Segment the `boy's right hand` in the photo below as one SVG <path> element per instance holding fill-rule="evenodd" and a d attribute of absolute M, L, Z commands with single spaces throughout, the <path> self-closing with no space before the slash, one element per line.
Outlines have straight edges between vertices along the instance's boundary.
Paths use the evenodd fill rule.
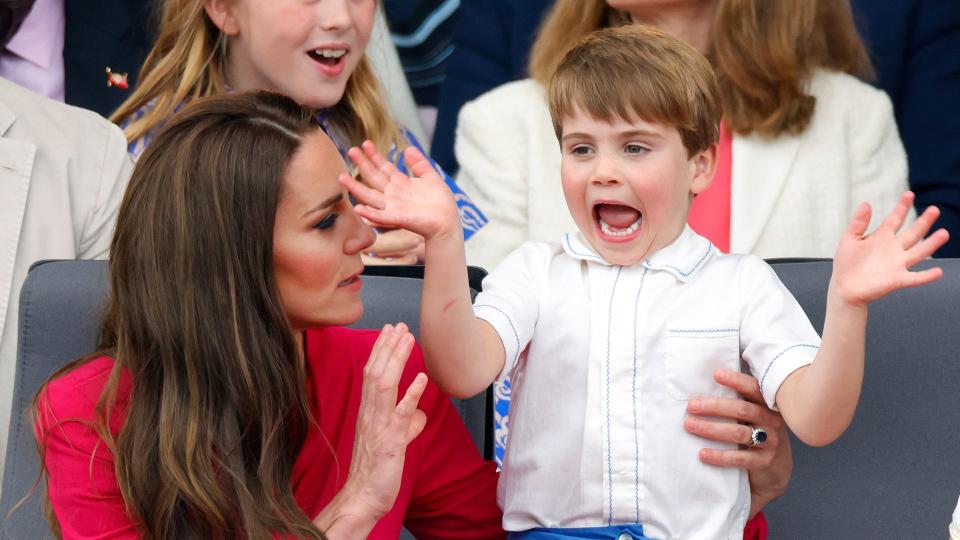
<path fill-rule="evenodd" d="M 358 169 L 367 186 L 346 174 L 341 174 L 339 180 L 359 202 L 354 209 L 361 216 L 371 221 L 393 228 L 403 228 L 418 234 L 428 241 L 434 238 L 462 234 L 459 215 L 453 193 L 425 156 L 413 146 L 406 148 L 403 157 L 408 168 L 417 178 L 412 179 L 398 170 L 392 163 L 379 153 L 372 142 L 365 141 L 360 148 L 350 148 L 348 155 Z"/>

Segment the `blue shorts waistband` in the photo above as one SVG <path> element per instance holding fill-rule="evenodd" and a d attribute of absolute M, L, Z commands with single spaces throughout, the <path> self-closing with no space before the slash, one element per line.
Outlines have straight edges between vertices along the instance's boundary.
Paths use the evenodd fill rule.
<path fill-rule="evenodd" d="M 525 531 L 513 532 L 508 532 L 508 540 L 554 540 L 577 539 L 602 540 L 650 540 L 644 534 L 642 525 L 638 524 L 619 525 L 600 527 L 574 528 L 536 528 Z"/>

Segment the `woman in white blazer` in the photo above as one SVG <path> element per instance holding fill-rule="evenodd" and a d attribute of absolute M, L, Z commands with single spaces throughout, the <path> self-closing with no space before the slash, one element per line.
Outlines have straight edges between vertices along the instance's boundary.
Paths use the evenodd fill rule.
<path fill-rule="evenodd" d="M 31 264 L 42 259 L 101 259 L 107 256 L 117 212 L 132 168 L 121 129 L 95 113 L 50 100 L 0 78 L 0 464 L 4 463 L 16 363 L 19 292 Z"/>
<path fill-rule="evenodd" d="M 648 20 L 683 37 L 709 55 L 724 88 L 725 122 L 733 133 L 729 233 L 730 251 L 770 257 L 831 257 L 842 231 L 860 200 L 871 202 L 875 217 L 886 215 L 907 187 L 906 156 L 898 134 L 890 101 L 885 94 L 856 79 L 853 74 L 869 74 L 869 60 L 853 25 L 849 7 L 843 0 L 779 0 L 758 11 L 755 4 L 766 0 L 712 0 L 701 3 L 699 12 L 685 3 L 631 1 L 559 0 L 549 13 L 533 48 L 529 79 L 505 84 L 466 104 L 460 111 L 455 150 L 461 167 L 457 182 L 487 214 L 491 222 L 467 243 L 468 262 L 490 268 L 526 240 L 553 240 L 576 228 L 566 209 L 560 182 L 560 151 L 543 95 L 543 85 L 568 49 L 584 35 L 603 26 Z M 791 66 L 777 65 L 784 55 L 794 58 Z M 774 51 L 778 43 L 785 43 L 796 50 Z M 760 110 L 751 110 L 746 104 L 760 102 Z M 804 122 L 803 109 L 810 109 Z"/>

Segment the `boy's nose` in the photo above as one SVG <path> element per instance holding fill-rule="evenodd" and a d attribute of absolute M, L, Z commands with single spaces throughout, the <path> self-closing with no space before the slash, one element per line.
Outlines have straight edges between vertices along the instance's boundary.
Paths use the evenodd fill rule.
<path fill-rule="evenodd" d="M 605 185 L 621 183 L 621 176 L 610 159 L 605 159 L 601 157 L 595 162 L 594 169 L 590 178 L 591 183 L 597 185 Z"/>

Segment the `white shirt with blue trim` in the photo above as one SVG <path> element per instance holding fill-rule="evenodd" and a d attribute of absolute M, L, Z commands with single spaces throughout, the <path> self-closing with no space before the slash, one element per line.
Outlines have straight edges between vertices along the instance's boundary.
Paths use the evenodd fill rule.
<path fill-rule="evenodd" d="M 697 457 L 701 447 L 734 448 L 690 435 L 682 427 L 690 396 L 735 396 L 734 392 L 712 380 L 716 368 L 739 370 L 742 362 L 759 381 L 766 404 L 774 408 L 777 389 L 790 373 L 812 361 L 821 342 L 801 307 L 767 264 L 756 256 L 722 255 L 709 241 L 686 227 L 676 241 L 634 266 L 610 265 L 594 251 L 579 233 L 565 235 L 560 243 L 528 242 L 511 254 L 486 279 L 473 307 L 476 315 L 490 323 L 500 335 L 506 352 L 504 374 L 513 380 L 510 432 L 498 494 L 508 532 L 540 527 L 587 527 L 640 522 L 649 537 L 695 539 L 740 538 L 749 512 L 750 496 L 746 470 L 705 466 Z"/>

